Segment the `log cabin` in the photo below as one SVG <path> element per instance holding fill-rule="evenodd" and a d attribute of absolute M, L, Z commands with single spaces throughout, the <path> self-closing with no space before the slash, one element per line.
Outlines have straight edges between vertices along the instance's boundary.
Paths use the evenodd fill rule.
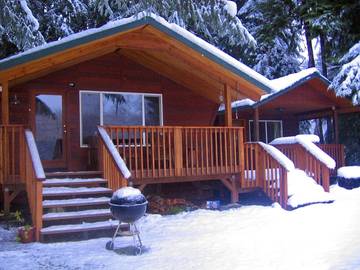
<path fill-rule="evenodd" d="M 111 216 L 107 206 L 111 192 L 130 183 L 142 189 L 150 184 L 218 180 L 229 190 L 232 202 L 237 202 L 240 190 L 260 188 L 274 201 L 279 202 L 285 209 L 287 198 L 286 169 L 257 143 L 244 143 L 244 127 L 233 126 L 232 101 L 246 98 L 256 100 L 274 90 L 270 81 L 243 64 L 179 26 L 167 22 L 156 15 L 148 14 L 109 23 L 100 28 L 88 30 L 7 58 L 0 61 L 1 107 L 0 148 L 0 181 L 5 211 L 9 211 L 11 201 L 22 191 L 26 191 L 33 224 L 36 230 L 36 239 L 40 240 L 52 235 L 109 229 L 117 225 L 108 220 Z M 222 126 L 213 126 L 220 104 L 224 104 L 224 118 Z M 319 168 L 319 182 L 328 188 L 327 171 L 315 161 Z M 264 177 L 264 170 L 278 170 L 277 176 Z M 119 157 L 131 174 L 129 179 L 119 161 Z M 243 173 L 247 170 L 256 171 L 255 178 Z"/>

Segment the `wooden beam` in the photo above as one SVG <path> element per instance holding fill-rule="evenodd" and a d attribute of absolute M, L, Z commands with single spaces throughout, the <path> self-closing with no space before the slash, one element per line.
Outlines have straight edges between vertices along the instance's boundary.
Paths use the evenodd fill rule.
<path fill-rule="evenodd" d="M 338 119 L 338 113 L 336 109 L 334 107 L 333 112 L 333 121 L 334 135 L 335 143 L 338 144 L 339 144 L 339 136 Z"/>
<path fill-rule="evenodd" d="M 254 139 L 255 141 L 259 141 L 259 109 L 257 108 L 255 108 L 254 115 Z"/>
<path fill-rule="evenodd" d="M 1 93 L 2 97 L 1 102 L 1 112 L 2 124 L 5 125 L 9 124 L 9 91 L 8 82 L 7 80 L 3 80 L 1 83 L 2 87 L 2 91 Z"/>
<path fill-rule="evenodd" d="M 231 127 L 232 125 L 232 115 L 231 98 L 231 91 L 230 87 L 226 84 L 224 86 L 224 90 L 225 114 L 225 126 Z"/>

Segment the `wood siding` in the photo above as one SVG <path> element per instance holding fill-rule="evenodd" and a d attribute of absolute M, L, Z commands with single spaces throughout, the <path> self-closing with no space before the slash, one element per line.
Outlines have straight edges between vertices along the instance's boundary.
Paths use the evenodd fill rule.
<path fill-rule="evenodd" d="M 10 110 L 10 123 L 22 124 L 26 126 L 34 126 L 32 120 L 34 116 L 31 103 L 34 91 L 44 91 L 48 93 L 52 91 L 64 92 L 65 98 L 66 109 L 65 116 L 67 125 L 68 147 L 68 170 L 80 170 L 87 169 L 88 150 L 80 147 L 79 91 L 83 90 L 136 92 L 145 93 L 157 93 L 163 95 L 163 124 L 170 126 L 174 125 L 181 126 L 212 126 L 214 119 L 219 105 L 162 76 L 157 73 L 146 68 L 127 58 L 116 53 L 112 53 L 93 60 L 82 63 L 66 69 L 26 83 L 10 89 L 10 97 L 14 97 L 15 92 L 21 103 L 17 105 L 11 105 Z M 76 83 L 74 88 L 69 86 L 70 82 Z"/>

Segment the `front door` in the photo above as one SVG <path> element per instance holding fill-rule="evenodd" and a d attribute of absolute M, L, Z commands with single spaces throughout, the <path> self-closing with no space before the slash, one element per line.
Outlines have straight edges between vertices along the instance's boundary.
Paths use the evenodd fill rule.
<path fill-rule="evenodd" d="M 36 143 L 38 148 L 40 157 L 45 168 L 66 168 L 66 128 L 64 108 L 64 95 L 60 93 L 40 93 L 35 93 L 33 106 L 34 116 L 34 130 Z"/>

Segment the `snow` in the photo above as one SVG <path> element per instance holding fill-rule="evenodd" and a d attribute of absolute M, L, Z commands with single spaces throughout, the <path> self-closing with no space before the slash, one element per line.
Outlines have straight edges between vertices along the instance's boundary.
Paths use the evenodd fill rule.
<path fill-rule="evenodd" d="M 59 218 L 68 217 L 78 217 L 92 215 L 101 215 L 110 214 L 110 210 L 108 208 L 106 209 L 97 209 L 78 211 L 71 211 L 63 212 L 47 213 L 43 215 L 43 219 Z"/>
<path fill-rule="evenodd" d="M 276 160 L 288 171 L 290 171 L 294 169 L 295 168 L 294 163 L 279 150 L 272 146 L 264 143 L 262 142 L 258 142 L 267 153 L 268 153 Z"/>
<path fill-rule="evenodd" d="M 35 174 L 38 179 L 45 179 L 45 174 L 43 168 L 38 151 L 33 134 L 30 130 L 25 130 L 25 135 L 29 149 L 29 151 L 32 157 L 34 172 L 35 170 Z"/>
<path fill-rule="evenodd" d="M 225 9 L 228 13 L 230 16 L 235 17 L 237 14 L 237 4 L 233 1 L 225 1 L 227 0 L 223 1 L 225 4 Z"/>
<path fill-rule="evenodd" d="M 0 248 L 0 268 L 9 270 L 18 269 L 120 269 L 183 269 L 207 270 L 212 269 L 230 270 L 239 269 L 299 270 L 306 269 L 326 270 L 335 269 L 360 269 L 360 189 L 346 190 L 337 186 L 331 186 L 330 193 L 335 199 L 334 203 L 310 205 L 293 211 L 285 211 L 276 204 L 272 206 L 245 206 L 224 211 L 200 210 L 170 216 L 148 215 L 140 220 L 139 227 L 145 248 L 144 253 L 139 256 L 128 256 L 125 248 L 132 245 L 132 237 L 118 237 L 115 242 L 115 251 L 107 251 L 104 246 L 111 238 L 103 238 L 84 241 L 45 244 L 39 243 L 21 244 L 14 241 L 14 232 L 0 228 L 1 243 Z"/>
<path fill-rule="evenodd" d="M 342 177 L 347 179 L 358 178 L 360 179 L 360 166 L 345 166 L 347 167 L 342 167 L 337 170 L 337 173 L 338 177 Z"/>
<path fill-rule="evenodd" d="M 137 196 L 142 195 L 140 190 L 132 187 L 124 187 L 119 189 L 113 194 L 113 198 L 122 199 Z"/>
<path fill-rule="evenodd" d="M 37 31 L 39 28 L 39 23 L 37 19 L 34 16 L 32 12 L 29 8 L 27 4 L 26 0 L 19 0 L 21 7 L 26 14 L 26 16 L 30 22 L 34 25 L 34 29 L 32 30 Z"/>
<path fill-rule="evenodd" d="M 297 135 L 292 137 L 288 137 L 278 138 L 269 143 L 272 145 L 283 144 L 291 144 L 298 143 L 301 145 L 321 162 L 326 165 L 329 169 L 334 169 L 336 165 L 335 161 L 327 154 L 316 145 L 313 143 L 319 141 L 319 138 L 315 135 L 310 135 L 300 134 L 302 135 Z"/>
<path fill-rule="evenodd" d="M 248 98 L 245 99 L 239 100 L 238 100 L 231 103 L 231 107 L 234 108 L 246 106 L 250 106 L 254 104 L 256 102 Z M 219 111 L 224 111 L 225 109 L 225 105 L 223 104 L 221 104 L 218 110 Z"/>
<path fill-rule="evenodd" d="M 131 174 L 124 161 L 121 157 L 119 153 L 114 145 L 105 129 L 101 127 L 98 127 L 98 130 L 100 135 L 104 141 L 107 148 L 110 152 L 114 160 L 121 172 L 124 178 L 128 179 L 129 177 L 130 179 Z"/>
<path fill-rule="evenodd" d="M 110 202 L 110 198 L 108 197 L 99 197 L 95 198 L 82 198 L 72 199 L 52 200 L 44 200 L 43 202 L 43 206 L 45 207 L 56 206 L 61 207 L 65 205 L 84 205 L 91 203 L 96 203 L 101 204 Z"/>
<path fill-rule="evenodd" d="M 296 73 L 295 73 L 279 78 L 271 80 L 271 84 L 274 90 L 278 91 L 286 89 L 292 86 L 296 83 L 302 80 L 306 80 L 309 77 L 315 74 L 319 74 L 320 75 L 319 71 L 315 68 L 309 68 Z"/>
<path fill-rule="evenodd" d="M 111 191 L 111 189 L 102 187 L 79 187 L 75 188 L 69 187 L 50 187 L 48 188 L 44 187 L 43 190 L 43 195 L 49 195 L 73 193 L 79 194 L 83 193 L 96 192 L 107 192 Z"/>
<path fill-rule="evenodd" d="M 244 73 L 248 76 L 262 84 L 268 88 L 272 88 L 272 85 L 268 79 L 224 52 L 176 24 L 167 22 L 165 19 L 155 14 L 147 12 L 143 12 L 134 16 L 110 22 L 101 27 L 90 29 L 74 34 L 68 36 L 60 40 L 48 43 L 7 58 L 0 60 L 0 65 L 5 62 L 30 54 L 38 52 L 42 50 L 60 45 L 70 41 L 75 40 L 101 32 L 132 23 L 146 17 L 150 17 L 155 20 L 163 26 L 179 35 L 194 44 L 200 47 L 205 51 L 215 56 L 234 68 Z"/>
<path fill-rule="evenodd" d="M 43 182 L 44 186 L 46 184 L 70 184 L 74 183 L 81 184 L 79 183 L 84 184 L 96 182 L 105 182 L 107 181 L 101 178 L 50 178 L 52 179 L 47 179 L 44 181 Z"/>
<path fill-rule="evenodd" d="M 299 143 L 298 138 L 302 138 L 305 140 L 307 140 L 314 143 L 318 143 L 320 140 L 318 136 L 313 134 L 301 134 L 296 136 L 282 137 L 277 138 L 270 142 L 271 145 L 288 144 L 295 144 Z"/>
<path fill-rule="evenodd" d="M 92 229 L 108 227 L 116 227 L 119 223 L 119 221 L 110 219 L 107 221 L 92 222 L 90 223 L 84 222 L 80 224 L 75 224 L 59 225 L 55 225 L 44 228 L 41 229 L 41 232 L 46 233 L 48 233 L 56 231 L 78 230 L 87 229 Z"/>
<path fill-rule="evenodd" d="M 334 200 L 333 196 L 327 192 L 325 192 L 322 186 L 317 184 L 315 180 L 307 175 L 304 171 L 297 169 L 288 172 L 287 178 L 288 176 L 288 194 L 289 198 L 287 204 L 292 207 L 295 208 L 299 206 L 304 205 L 311 203 L 325 202 L 329 202 Z"/>

